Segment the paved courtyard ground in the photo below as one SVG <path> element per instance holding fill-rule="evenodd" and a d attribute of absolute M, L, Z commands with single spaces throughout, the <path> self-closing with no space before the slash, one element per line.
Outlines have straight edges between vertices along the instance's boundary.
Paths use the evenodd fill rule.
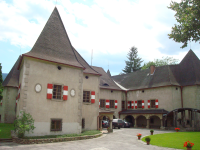
<path fill-rule="evenodd" d="M 114 133 L 104 134 L 102 136 L 98 138 L 85 140 L 73 141 L 54 143 L 38 144 L 22 145 L 14 143 L 0 143 L 0 149 L 7 150 L 11 149 L 16 150 L 175 150 L 177 149 L 166 148 L 149 145 L 148 145 L 140 140 L 137 139 L 137 133 L 141 133 L 143 136 L 147 135 L 151 134 L 150 133 L 149 129 L 144 129 L 126 128 L 122 128 L 120 129 L 114 129 Z M 167 131 L 156 130 L 155 129 L 154 134 L 168 133 L 172 131 Z"/>

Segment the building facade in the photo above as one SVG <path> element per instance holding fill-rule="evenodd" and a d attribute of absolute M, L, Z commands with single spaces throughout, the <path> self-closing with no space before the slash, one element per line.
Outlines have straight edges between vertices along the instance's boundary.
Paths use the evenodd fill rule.
<path fill-rule="evenodd" d="M 149 69 L 138 71 L 128 74 L 115 76 L 111 76 L 110 71 L 106 72 L 100 67 L 90 66 L 81 56 L 76 49 L 72 46 L 57 9 L 55 8 L 32 49 L 27 53 L 23 54 L 18 59 L 3 83 L 4 88 L 2 104 L 0 110 L 1 122 L 6 123 L 13 123 L 22 110 L 31 114 L 34 120 L 35 129 L 33 133 L 26 133 L 27 136 L 36 136 L 61 134 L 80 133 L 84 130 L 102 129 L 102 120 L 108 120 L 112 129 L 112 119 L 119 118 L 131 122 L 133 127 L 154 128 L 165 128 L 178 126 L 199 129 L 200 125 L 199 113 L 200 107 L 200 61 L 191 49 L 180 64 L 157 67 L 153 66 Z"/>

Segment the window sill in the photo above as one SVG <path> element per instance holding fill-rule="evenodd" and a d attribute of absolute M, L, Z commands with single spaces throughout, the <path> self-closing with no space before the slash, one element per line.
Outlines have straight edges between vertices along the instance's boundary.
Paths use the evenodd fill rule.
<path fill-rule="evenodd" d="M 101 107 L 98 109 L 107 110 L 117 110 L 114 108 L 109 108 Z"/>
<path fill-rule="evenodd" d="M 83 102 L 84 105 L 91 105 L 91 103 L 89 102 Z"/>
<path fill-rule="evenodd" d="M 53 101 L 59 102 L 63 102 L 65 100 L 59 99 L 50 99 Z"/>

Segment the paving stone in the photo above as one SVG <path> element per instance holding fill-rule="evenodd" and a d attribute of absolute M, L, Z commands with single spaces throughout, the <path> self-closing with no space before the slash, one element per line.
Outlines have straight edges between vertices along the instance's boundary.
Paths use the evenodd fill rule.
<path fill-rule="evenodd" d="M 105 132 L 102 136 L 97 138 L 84 140 L 68 141 L 53 143 L 33 144 L 22 145 L 14 143 L 0 143 L 0 150 L 3 149 L 8 150 L 6 149 L 23 150 L 64 150 L 68 149 L 73 150 L 116 150 L 120 149 L 131 150 L 177 150 L 179 149 L 166 148 L 150 145 L 146 145 L 146 143 L 141 141 L 142 140 L 138 140 L 136 134 L 141 133 L 143 137 L 146 135 L 150 135 L 150 133 L 149 129 L 145 129 L 127 128 L 122 128 L 120 129 L 115 129 L 114 128 L 113 133 L 106 133 L 106 130 Z M 173 132 L 175 131 L 170 131 L 154 130 L 154 134 L 159 134 Z"/>

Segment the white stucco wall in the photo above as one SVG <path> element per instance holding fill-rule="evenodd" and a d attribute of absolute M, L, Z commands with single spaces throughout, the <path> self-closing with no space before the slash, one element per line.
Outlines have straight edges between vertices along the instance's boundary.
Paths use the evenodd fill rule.
<path fill-rule="evenodd" d="M 61 71 L 57 69 L 58 64 L 52 63 L 30 58 L 24 57 L 24 65 L 22 65 L 20 72 L 21 72 L 20 77 L 21 88 L 20 105 L 18 110 L 23 110 L 31 114 L 35 122 L 36 130 L 35 128 L 34 133 L 27 134 L 27 136 L 33 135 L 37 136 L 41 135 L 45 135 L 58 134 L 58 133 L 54 131 L 50 131 L 50 122 L 52 118 L 56 119 L 57 118 L 62 119 L 63 125 L 61 134 L 76 133 L 81 133 L 81 123 L 82 115 L 81 117 L 82 106 L 81 108 L 82 103 L 81 99 L 82 89 L 82 76 L 83 72 L 82 69 L 70 67 L 65 65 L 58 65 L 62 67 Z M 66 101 L 54 99 L 47 99 L 47 85 L 48 83 L 68 86 L 68 100 Z M 41 92 L 37 93 L 35 90 L 35 85 L 39 83 L 42 87 Z M 76 92 L 76 94 L 73 98 L 70 94 L 70 89 L 74 89 Z"/>
<path fill-rule="evenodd" d="M 99 81 L 99 76 L 88 74 L 83 74 L 83 91 L 95 91 L 95 103 L 88 102 L 90 103 L 84 102 L 82 104 L 82 118 L 86 119 L 85 120 L 85 128 L 82 130 L 96 130 L 97 128 L 97 117 L 99 114 L 99 109 L 98 111 L 99 105 Z M 82 94 L 82 102 L 83 100 L 83 92 Z M 88 79 L 84 78 L 87 76 L 88 76 Z"/>
<path fill-rule="evenodd" d="M 128 101 L 144 100 L 144 109 L 149 109 L 148 106 L 148 100 L 153 100 L 158 99 L 158 108 L 160 109 L 164 109 L 168 111 L 170 111 L 176 108 L 180 108 L 181 106 L 181 99 L 180 90 L 176 90 L 176 87 L 174 86 L 170 86 L 168 87 L 163 87 L 147 89 L 146 90 L 145 88 L 143 93 L 142 90 L 130 91 L 128 92 L 127 97 Z M 139 108 L 137 109 L 141 109 L 143 108 Z M 155 109 L 154 107 L 153 109 Z M 135 110 L 135 107 L 134 108 Z"/>
<path fill-rule="evenodd" d="M 117 100 L 118 104 L 117 105 L 117 109 L 113 108 L 101 108 L 99 109 L 105 110 L 114 111 L 114 114 L 113 115 L 117 118 L 119 118 L 119 116 L 118 112 L 121 111 L 122 107 L 122 105 L 121 107 L 122 103 L 121 101 L 123 100 L 124 96 L 123 92 L 121 91 L 116 90 L 104 89 L 101 88 L 100 91 L 100 99 L 111 100 Z M 114 92 L 111 92 L 112 91 Z"/>
<path fill-rule="evenodd" d="M 15 109 L 16 103 L 16 99 L 18 91 L 18 88 L 14 87 L 4 87 L 3 96 L 3 103 L 1 107 L 0 105 L 1 122 L 4 123 L 14 123 L 14 121 L 16 117 Z"/>

